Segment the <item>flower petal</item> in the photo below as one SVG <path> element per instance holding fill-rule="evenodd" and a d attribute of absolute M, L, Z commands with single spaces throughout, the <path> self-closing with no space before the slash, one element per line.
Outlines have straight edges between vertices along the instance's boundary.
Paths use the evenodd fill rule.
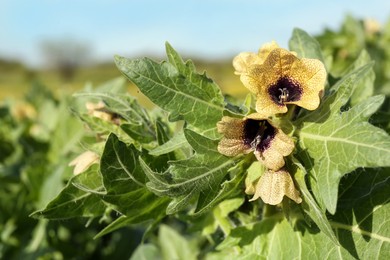
<path fill-rule="evenodd" d="M 284 157 L 289 155 L 294 149 L 294 143 L 291 137 L 287 136 L 282 130 L 275 127 L 276 134 L 270 141 L 269 145 L 264 151 L 256 150 L 254 153 L 257 159 L 262 163 L 269 169 L 276 171 L 283 167 L 285 164 Z"/>
<path fill-rule="evenodd" d="M 218 151 L 222 154 L 229 156 L 235 156 L 239 154 L 246 153 L 250 152 L 250 147 L 244 143 L 244 127 L 245 121 L 241 119 L 224 116 L 221 121 L 217 123 L 217 128 L 218 132 L 224 135 L 220 141 L 218 145 Z"/>
<path fill-rule="evenodd" d="M 279 105 L 274 102 L 271 98 L 258 98 L 263 96 L 263 97 L 268 95 L 259 93 L 256 102 L 256 110 L 259 115 L 265 118 L 269 117 L 276 114 L 286 113 L 288 111 L 287 106 L 283 105 Z"/>
<path fill-rule="evenodd" d="M 265 117 L 280 113 L 286 113 L 287 109 L 286 104 L 295 104 L 309 110 L 316 109 L 320 102 L 320 95 L 323 91 L 326 79 L 326 71 L 324 66 L 321 61 L 313 59 L 300 59 L 293 53 L 281 48 L 272 48 L 263 64 L 254 64 L 241 74 L 240 78 L 246 88 L 256 95 L 257 100 L 256 105 L 256 111 L 260 114 Z"/>
<path fill-rule="evenodd" d="M 243 52 L 236 56 L 233 60 L 233 66 L 235 69 L 235 73 L 236 75 L 240 75 L 244 73 L 246 73 L 250 66 L 254 65 L 255 64 L 261 64 L 264 62 L 271 51 L 277 48 L 279 48 L 278 44 L 274 41 L 271 42 L 263 45 L 262 45 L 258 52 L 259 53 L 247 52 Z"/>
<path fill-rule="evenodd" d="M 271 41 L 273 42 L 266 43 L 261 46 L 258 52 L 258 56 L 260 61 L 261 62 L 257 64 L 259 64 L 263 63 L 271 52 L 275 49 L 280 48 L 276 41 Z"/>
<path fill-rule="evenodd" d="M 285 170 L 281 170 L 276 172 L 270 171 L 266 171 L 260 178 L 256 186 L 256 190 L 254 195 L 250 202 L 260 198 L 267 204 L 276 205 L 282 202 L 284 196 L 287 196 L 298 204 L 302 202 L 302 200 L 298 192 L 295 187 L 292 179 L 289 173 Z"/>
<path fill-rule="evenodd" d="M 262 63 L 262 62 L 259 57 L 258 54 L 251 52 L 242 52 L 233 59 L 233 67 L 235 68 L 235 72 L 233 72 L 237 75 L 241 75 L 242 73 L 246 73 L 248 69 L 251 65 L 256 64 Z"/>
<path fill-rule="evenodd" d="M 293 67 L 291 68 L 289 76 L 299 82 L 303 92 L 303 94 L 299 100 L 295 102 L 290 103 L 295 104 L 309 110 L 314 110 L 319 106 L 320 100 L 320 95 L 324 88 L 327 75 L 325 68 L 321 61 L 313 59 L 301 59 L 300 61 L 295 63 Z"/>

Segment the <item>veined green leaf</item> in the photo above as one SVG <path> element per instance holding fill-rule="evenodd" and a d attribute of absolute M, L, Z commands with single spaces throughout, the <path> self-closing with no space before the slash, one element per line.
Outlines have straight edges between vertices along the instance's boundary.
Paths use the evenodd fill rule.
<path fill-rule="evenodd" d="M 293 228 L 283 216 L 278 215 L 250 224 L 235 228 L 217 248 L 223 256 L 226 252 L 231 252 L 231 258 L 240 259 L 250 255 L 255 258 L 278 259 L 386 259 L 390 257 L 390 238 L 389 234 L 390 226 L 390 203 L 390 185 L 389 168 L 360 170 L 343 178 L 340 200 L 337 211 L 330 222 L 339 243 L 335 245 L 329 237 L 315 229 L 307 227 L 303 221 L 298 221 Z"/>
<path fill-rule="evenodd" d="M 49 219 L 64 219 L 76 217 L 94 217 L 102 215 L 106 209 L 106 205 L 101 200 L 99 195 L 82 190 L 73 185 L 73 181 L 79 183 L 83 183 L 84 186 L 94 189 L 98 193 L 102 192 L 103 187 L 101 184 L 101 178 L 95 166 L 92 166 L 86 171 L 72 178 L 58 196 L 47 205 L 45 209 L 35 212 L 30 215 L 33 217 L 41 217 Z"/>
<path fill-rule="evenodd" d="M 306 184 L 305 179 L 306 171 L 302 165 L 298 162 L 294 162 L 298 167 L 298 168 L 294 176 L 294 178 L 298 184 L 300 192 L 303 198 L 302 207 L 305 213 L 309 215 L 310 217 L 316 224 L 323 233 L 328 236 L 331 241 L 336 245 L 340 245 L 331 226 L 327 218 L 325 213 L 319 206 L 309 191 Z"/>
<path fill-rule="evenodd" d="M 164 154 L 166 154 L 174 151 L 186 145 L 187 145 L 187 141 L 184 135 L 184 132 L 180 132 L 175 135 L 169 140 L 163 144 L 159 146 L 158 146 L 149 152 L 150 155 L 157 156 Z"/>
<path fill-rule="evenodd" d="M 336 215 L 332 216 L 331 223 L 332 227 L 334 228 L 342 246 L 349 250 L 352 255 L 357 259 L 386 259 L 390 257 L 390 168 L 380 168 L 378 169 L 359 169 L 353 174 L 348 175 L 342 179 L 340 187 L 340 197 Z"/>
<path fill-rule="evenodd" d="M 117 56 L 115 59 L 117 65 L 121 72 L 137 85 L 141 91 L 154 103 L 171 113 L 170 118 L 176 120 L 182 118 L 188 122 L 188 123 L 208 136 L 214 137 L 217 136 L 216 129 L 216 124 L 222 117 L 222 113 L 224 109 L 224 100 L 219 88 L 215 83 L 204 75 L 197 74 L 191 62 L 184 63 L 178 55 L 168 43 L 167 46 L 167 54 L 169 58 L 169 62 L 157 63 L 147 58 L 132 60 Z"/>
<path fill-rule="evenodd" d="M 230 257 L 236 259 L 246 259 L 245 257 L 249 255 L 253 257 L 252 259 L 354 259 L 387 259 L 389 256 L 389 244 L 388 237 L 374 236 L 370 233 L 364 233 L 356 227 L 338 223 L 332 222 L 332 227 L 337 229 L 336 235 L 340 241 L 340 245 L 335 245 L 330 238 L 323 233 L 313 230 L 308 229 L 302 222 L 298 222 L 294 229 L 286 219 L 274 217 L 265 219 L 257 223 L 247 225 L 233 229 L 224 242 L 216 248 L 223 254 L 226 251 L 231 252 Z M 364 240 L 363 235 L 371 234 L 372 241 Z M 386 224 L 388 227 L 388 220 Z"/>
<path fill-rule="evenodd" d="M 137 217 L 138 222 L 143 216 L 145 221 L 150 215 L 148 214 L 163 203 L 164 209 L 161 214 L 165 212 L 166 203 L 167 199 L 159 198 L 148 190 L 145 185 L 146 178 L 138 160 L 138 158 L 142 153 L 135 148 L 132 144 L 128 146 L 122 142 L 112 133 L 108 138 L 101 160 L 101 169 L 104 185 L 108 193 L 101 198 L 115 207 L 118 211 L 127 216 L 131 216 L 133 220 Z M 158 213 L 154 211 L 155 217 L 157 217 Z"/>
<path fill-rule="evenodd" d="M 390 136 L 384 131 L 368 123 L 367 120 L 372 114 L 376 112 L 383 102 L 383 96 L 370 97 L 357 105 L 353 106 L 350 110 L 343 112 L 340 111 L 341 107 L 348 101 L 351 92 L 353 92 L 357 82 L 361 79 L 370 68 L 370 66 L 366 65 L 344 77 L 336 86 L 332 88 L 335 92 L 327 97 L 319 109 L 302 118 L 306 121 L 299 132 L 299 144 L 301 149 L 299 156 L 310 173 L 315 180 L 312 184 L 313 191 L 318 200 L 323 201 L 329 212 L 333 214 L 336 210 L 338 185 L 341 177 L 359 167 L 377 167 L 390 166 Z"/>
<path fill-rule="evenodd" d="M 187 159 L 169 162 L 170 167 L 165 173 L 159 173 L 154 171 L 140 158 L 141 165 L 149 179 L 147 186 L 151 191 L 160 196 L 168 196 L 174 198 L 168 208 L 170 213 L 173 213 L 189 204 L 190 200 L 201 193 L 218 193 L 221 187 L 220 185 L 223 179 L 228 173 L 229 169 L 235 164 L 235 160 L 224 156 L 216 152 L 216 141 L 210 139 L 191 131 L 186 131 L 186 136 L 189 135 L 189 141 L 197 151 L 195 155 Z"/>
<path fill-rule="evenodd" d="M 127 211 L 128 215 L 122 215 L 103 229 L 94 237 L 95 239 L 105 235 L 121 228 L 130 226 L 136 224 L 142 223 L 146 225 L 150 224 L 157 223 L 165 216 L 165 210 L 170 200 L 169 198 L 163 197 L 159 198 L 145 189 L 141 189 L 139 194 L 142 195 L 143 193 L 143 197 L 138 200 L 134 198 L 135 203 L 129 205 L 134 207 L 133 211 Z M 123 200 L 119 202 L 127 203 Z"/>
<path fill-rule="evenodd" d="M 325 64 L 323 55 L 322 54 L 321 48 L 317 40 L 312 37 L 306 32 L 301 29 L 297 28 L 294 28 L 292 36 L 290 40 L 289 41 L 289 46 L 290 50 L 296 52 L 300 58 L 306 58 L 317 59 L 319 60 L 323 63 Z"/>
<path fill-rule="evenodd" d="M 374 87 L 375 73 L 373 67 L 371 67 L 364 77 L 361 79 L 356 83 L 357 85 L 352 93 L 350 102 L 351 106 L 353 106 L 359 103 L 367 98 L 372 96 L 374 92 Z M 372 63 L 372 61 L 367 51 L 363 50 L 360 54 L 355 62 L 349 67 L 345 73 L 347 74 L 359 68 L 359 67 L 363 67 L 364 65 Z"/>

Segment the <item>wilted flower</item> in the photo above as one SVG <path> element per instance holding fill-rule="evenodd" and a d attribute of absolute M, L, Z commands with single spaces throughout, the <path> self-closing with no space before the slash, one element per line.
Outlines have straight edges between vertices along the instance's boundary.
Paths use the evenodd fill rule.
<path fill-rule="evenodd" d="M 115 114 L 108 110 L 105 104 L 101 101 L 97 103 L 88 102 L 86 103 L 86 107 L 88 111 L 88 113 L 94 117 L 100 118 L 101 119 L 105 121 L 111 122 L 117 125 L 121 124 L 120 123 L 120 119 L 119 115 Z"/>
<path fill-rule="evenodd" d="M 224 116 L 217 126 L 218 132 L 224 135 L 218 146 L 218 152 L 227 156 L 235 156 L 241 154 L 246 154 L 253 151 L 257 159 L 261 162 L 268 168 L 273 170 L 277 170 L 284 166 L 285 162 L 283 157 L 289 155 L 294 149 L 294 141 L 280 129 L 274 126 L 269 120 L 248 118 L 241 119 Z"/>
<path fill-rule="evenodd" d="M 298 191 L 295 187 L 292 179 L 289 173 L 285 170 L 273 171 L 268 170 L 260 178 L 257 183 L 254 189 L 254 197 L 249 201 L 254 201 L 260 198 L 267 204 L 276 205 L 282 202 L 284 196 L 286 196 L 294 201 L 299 204 L 302 200 Z M 253 191 L 253 187 L 251 188 L 247 188 L 247 192 Z"/>
<path fill-rule="evenodd" d="M 75 166 L 75 167 L 72 174 L 77 175 L 83 172 L 91 166 L 92 164 L 100 162 L 99 161 L 99 155 L 94 152 L 90 151 L 85 151 L 85 152 L 81 154 L 69 163 L 69 166 Z"/>
<path fill-rule="evenodd" d="M 315 110 L 319 105 L 320 101 L 320 97 L 323 91 L 326 79 L 326 71 L 324 66 L 321 61 L 315 59 L 299 58 L 294 53 L 279 47 L 276 43 L 272 42 L 263 46 L 260 50 L 258 54 L 245 52 L 238 55 L 233 61 L 233 65 L 242 82 L 249 90 L 255 94 L 257 98 L 256 105 L 256 111 L 265 118 L 275 114 L 287 112 L 287 104 L 295 104 L 309 110 Z"/>

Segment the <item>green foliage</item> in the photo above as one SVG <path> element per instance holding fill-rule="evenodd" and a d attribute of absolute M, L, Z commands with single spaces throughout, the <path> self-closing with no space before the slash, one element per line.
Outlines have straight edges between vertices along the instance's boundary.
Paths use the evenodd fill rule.
<path fill-rule="evenodd" d="M 287 198 L 278 206 L 266 205 L 259 200 L 251 202 L 244 191 L 246 185 L 259 178 L 264 170 L 252 154 L 230 157 L 223 156 L 217 149 L 220 138 L 215 126 L 223 115 L 242 115 L 253 109 L 250 96 L 242 103 L 231 97 L 225 99 L 216 83 L 203 74 L 199 74 L 191 61 L 184 61 L 170 45 L 166 45 L 167 61 L 158 63 L 147 58 L 131 60 L 123 57 L 114 58 L 119 70 L 159 107 L 147 111 L 131 96 L 123 91 L 124 81 L 120 78 L 95 89 L 86 89 L 74 95 L 74 100 L 56 100 L 48 95 L 28 98 L 38 112 L 34 120 L 18 121 L 5 105 L 0 111 L 1 154 L 0 159 L 1 195 L 7 198 L 18 198 L 19 204 L 5 198 L 0 204 L 4 214 L 0 215 L 2 236 L 1 256 L 9 258 L 42 256 L 72 258 L 84 250 L 91 258 L 100 248 L 100 257 L 115 257 L 115 251 L 122 252 L 121 258 L 141 259 L 386 259 L 390 256 L 389 187 L 390 151 L 388 95 L 382 86 L 390 83 L 383 70 L 378 70 L 374 53 L 376 48 L 382 51 L 384 38 L 390 40 L 388 29 L 373 36 L 382 39 L 377 46 L 365 33 L 359 22 L 349 18 L 340 33 L 327 32 L 315 39 L 300 29 L 295 29 L 289 43 L 290 49 L 300 57 L 318 59 L 325 62 L 330 76 L 319 108 L 315 111 L 297 110 L 289 124 L 289 133 L 296 141 L 296 150 L 286 160 L 286 167 L 291 174 L 303 200 L 299 205 Z M 360 35 L 359 41 L 351 43 L 348 59 L 340 59 L 337 53 L 348 46 L 333 46 L 332 37 L 348 40 L 351 32 Z M 65 254 L 59 245 L 72 247 L 72 236 L 76 233 L 84 248 L 74 249 Z M 80 174 L 72 175 L 68 166 L 70 161 L 86 150 L 90 151 L 77 159 L 75 169 L 82 169 Z M 88 223 L 88 227 L 79 227 L 81 220 Z M 59 117 L 44 113 L 55 110 Z M 58 235 L 56 241 L 50 236 L 53 232 Z M 367 40 L 370 44 L 368 50 L 363 45 Z M 20 252 L 20 245 L 30 245 Z M 74 116 L 67 113 L 69 105 Z"/>

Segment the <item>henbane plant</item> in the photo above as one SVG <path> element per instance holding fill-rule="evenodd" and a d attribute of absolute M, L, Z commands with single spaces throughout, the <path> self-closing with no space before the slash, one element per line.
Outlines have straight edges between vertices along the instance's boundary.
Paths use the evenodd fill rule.
<path fill-rule="evenodd" d="M 96 141 L 84 145 L 90 150 L 72 163 L 80 173 L 72 178 L 62 192 L 42 210 L 34 213 L 34 217 L 57 219 L 77 217 L 99 218 L 108 225 L 96 236 L 102 236 L 126 226 L 143 225 L 145 234 L 144 243 L 139 246 L 136 255 L 146 255 L 151 246 L 163 255 L 167 253 L 164 248 L 164 236 L 168 236 L 189 250 L 176 249 L 176 257 L 190 259 L 195 256 L 213 259 L 227 259 L 233 255 L 239 259 L 289 259 L 294 258 L 323 259 L 365 258 L 372 255 L 389 256 L 390 235 L 388 202 L 389 190 L 390 144 L 390 138 L 386 131 L 369 123 L 369 118 L 382 106 L 385 96 L 363 96 L 358 103 L 350 103 L 350 97 L 366 86 L 360 83 L 371 79 L 372 63 L 368 56 L 356 61 L 342 77 L 334 78 L 327 74 L 327 64 L 317 41 L 301 30 L 295 29 L 289 44 L 290 50 L 282 49 L 274 42 L 264 45 L 258 53 L 241 53 L 233 61 L 233 65 L 243 84 L 249 91 L 247 99 L 242 103 L 225 99 L 219 87 L 204 74 L 199 74 L 191 61 L 184 62 L 177 52 L 167 43 L 166 48 L 168 60 L 158 63 L 148 58 L 132 59 L 116 56 L 115 61 L 120 71 L 132 82 L 159 108 L 149 111 L 141 107 L 134 98 L 122 91 L 95 91 L 78 93 L 74 112 L 87 124 Z M 159 230 L 159 243 L 151 245 L 159 224 L 177 222 L 201 232 L 193 235 L 196 245 L 194 249 L 187 240 L 163 224 Z M 108 88 L 118 90 L 123 82 L 115 81 Z M 80 99 L 88 105 L 88 112 L 80 106 Z"/>

